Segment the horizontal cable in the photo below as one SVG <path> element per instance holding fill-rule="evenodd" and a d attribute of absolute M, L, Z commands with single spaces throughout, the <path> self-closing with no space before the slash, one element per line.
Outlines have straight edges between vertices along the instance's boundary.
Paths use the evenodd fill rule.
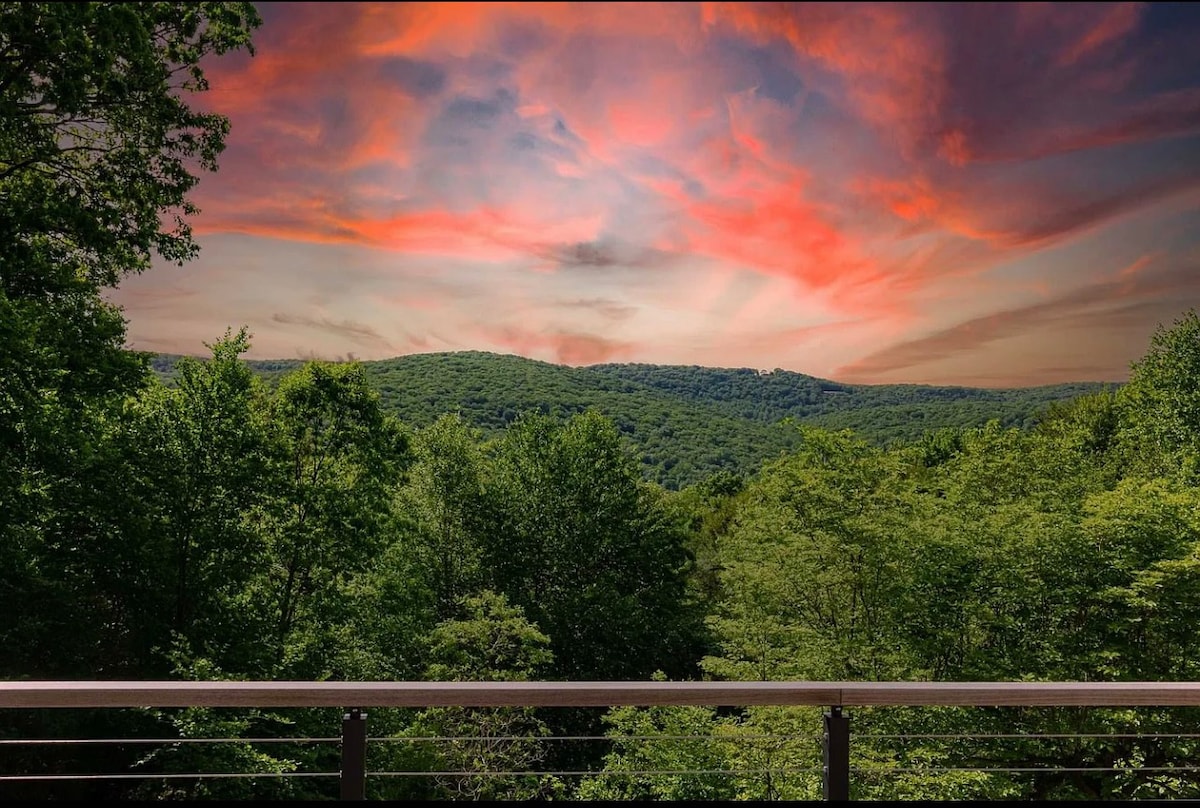
<path fill-rule="evenodd" d="M 268 773 L 206 773 L 170 774 L 75 774 L 53 775 L 0 775 L 0 782 L 76 781 L 148 779 L 209 779 L 311 777 L 340 777 L 340 772 L 270 772 Z"/>
<path fill-rule="evenodd" d="M 640 741 L 663 740 L 707 740 L 727 742 L 755 740 L 804 740 L 816 742 L 822 740 L 821 735 L 641 735 L 619 736 L 546 736 L 507 735 L 503 736 L 415 736 L 411 737 L 375 736 L 366 739 L 373 743 L 387 743 L 484 740 L 495 741 L 535 740 L 542 741 Z M 1057 739 L 1200 739 L 1200 733 L 1095 733 L 997 734 L 882 734 L 853 733 L 852 738 L 867 740 L 984 740 L 999 739 L 1024 740 Z M 182 738 L 160 739 L 126 738 L 92 739 L 0 739 L 0 746 L 20 746 L 126 744 L 161 744 L 246 743 L 340 743 L 340 737 L 270 737 L 266 738 Z"/>
<path fill-rule="evenodd" d="M 196 738 L 150 739 L 133 738 L 119 739 L 6 739 L 0 740 L 0 746 L 11 745 L 66 745 L 111 744 L 160 744 L 165 745 L 178 744 L 221 743 L 302 743 L 307 742 L 320 743 L 341 741 L 339 737 L 321 738 L 300 737 L 302 738 Z"/>
<path fill-rule="evenodd" d="M 608 777 L 631 776 L 740 775 L 773 774 L 815 774 L 823 772 L 822 768 L 809 767 L 803 768 L 754 769 L 748 770 L 642 770 L 628 771 L 546 770 L 506 771 L 443 771 L 415 772 L 371 771 L 368 776 L 391 777 L 491 777 L 514 776 L 601 776 Z M 0 776 L 0 782 L 22 782 L 154 779 L 170 780 L 179 779 L 239 779 L 305 777 L 340 777 L 340 772 L 261 772 L 254 773 L 125 774 L 39 775 Z M 1200 766 L 1179 766 L 1175 767 L 1054 767 L 1050 768 L 1010 767 L 983 768 L 975 767 L 947 767 L 849 768 L 854 774 L 919 774 L 972 772 L 986 774 L 992 773 L 1121 772 L 1200 772 Z"/>
<path fill-rule="evenodd" d="M 1013 773 L 1106 772 L 1193 772 L 1200 771 L 1200 766 L 1156 767 L 992 767 L 987 768 L 975 767 L 909 767 L 887 768 L 862 768 L 851 766 L 850 771 L 857 774 L 927 773 L 952 772 Z"/>
<path fill-rule="evenodd" d="M 554 770 L 540 771 L 445 771 L 423 772 L 394 772 L 388 771 L 368 772 L 368 776 L 411 777 L 427 777 L 526 776 L 542 776 L 549 775 L 572 776 L 646 776 L 711 775 L 726 775 L 816 773 L 823 772 L 821 768 L 804 768 L 759 769 L 751 770 L 667 770 L 621 771 Z"/>
<path fill-rule="evenodd" d="M 724 736 L 702 735 L 647 735 L 611 736 L 548 736 L 508 735 L 506 736 L 424 736 L 402 737 L 396 736 L 367 738 L 372 742 L 446 741 L 485 740 L 494 741 L 507 740 L 586 741 L 596 740 L 611 741 L 635 740 L 639 741 L 654 740 L 712 740 L 729 741 L 752 740 L 801 740 L 820 741 L 823 737 L 819 735 L 744 735 Z"/>
<path fill-rule="evenodd" d="M 1034 734 L 878 734 L 852 733 L 852 737 L 860 739 L 1031 739 L 1157 739 L 1161 738 L 1186 739 L 1199 739 L 1200 734 L 1194 733 L 1129 733 L 1125 734 L 1099 733 L 1056 733 Z"/>

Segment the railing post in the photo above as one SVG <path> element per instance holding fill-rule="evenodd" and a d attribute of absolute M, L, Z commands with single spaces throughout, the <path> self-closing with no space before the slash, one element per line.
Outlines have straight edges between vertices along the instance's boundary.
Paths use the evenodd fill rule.
<path fill-rule="evenodd" d="M 366 721 L 367 714 L 359 708 L 354 708 L 343 715 L 341 746 L 340 796 L 341 800 L 365 800 L 366 762 L 366 744 L 367 740 Z"/>
<path fill-rule="evenodd" d="M 842 706 L 833 706 L 824 715 L 823 750 L 824 754 L 823 767 L 823 798 L 828 801 L 849 801 L 849 795 L 849 717 L 842 715 Z"/>

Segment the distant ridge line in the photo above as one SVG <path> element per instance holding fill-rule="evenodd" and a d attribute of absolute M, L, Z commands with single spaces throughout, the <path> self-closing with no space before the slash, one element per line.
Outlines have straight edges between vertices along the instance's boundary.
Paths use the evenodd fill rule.
<path fill-rule="evenodd" d="M 1044 384 L 1008 386 L 985 386 L 961 384 L 941 384 L 928 382 L 866 383 L 844 382 L 784 368 L 766 368 L 637 362 L 618 363 L 608 362 L 580 365 L 558 363 L 509 353 L 475 350 L 410 353 L 378 359 L 364 359 L 352 356 L 327 358 L 319 357 L 244 359 L 251 366 L 280 366 L 299 367 L 311 360 L 339 364 L 354 362 L 364 365 L 413 361 L 428 358 L 457 357 L 479 357 L 512 360 L 571 371 L 603 370 L 621 368 L 683 369 L 737 373 L 745 372 L 763 376 L 785 374 L 851 388 L 895 387 L 916 388 L 932 388 L 942 390 L 1037 390 L 1077 385 L 1119 387 L 1128 382 L 1112 380 L 1074 380 Z M 146 351 L 154 359 L 175 361 L 185 357 L 203 361 L 209 357 L 201 354 L 181 354 Z"/>

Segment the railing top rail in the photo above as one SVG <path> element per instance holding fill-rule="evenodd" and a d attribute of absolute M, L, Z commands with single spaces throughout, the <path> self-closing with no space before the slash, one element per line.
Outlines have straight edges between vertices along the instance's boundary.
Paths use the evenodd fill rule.
<path fill-rule="evenodd" d="M 552 706 L 685 705 L 740 706 L 756 705 L 871 706 L 1200 706 L 1200 682 L 601 682 L 481 682 L 115 681 L 0 681 L 0 708 L 184 707 L 307 707 Z"/>

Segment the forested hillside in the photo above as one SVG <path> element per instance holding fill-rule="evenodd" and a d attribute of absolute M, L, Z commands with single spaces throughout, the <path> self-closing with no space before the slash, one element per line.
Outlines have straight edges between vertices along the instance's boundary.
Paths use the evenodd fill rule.
<path fill-rule="evenodd" d="M 926 432 L 946 427 L 979 427 L 994 419 L 1004 427 L 1032 428 L 1052 403 L 1114 387 L 1093 382 L 1007 390 L 909 385 L 846 385 L 792 372 L 635 364 L 601 365 L 573 368 L 513 356 L 476 352 L 422 354 L 360 363 L 371 386 L 378 391 L 385 408 L 406 423 L 424 427 L 446 413 L 454 413 L 493 436 L 527 411 L 562 418 L 594 409 L 612 419 L 630 442 L 648 478 L 672 489 L 692 484 L 717 471 L 752 474 L 763 462 L 797 446 L 796 431 L 779 425 L 786 418 L 835 430 L 850 429 L 879 446 L 916 439 Z M 304 364 L 297 360 L 249 361 L 255 371 L 270 381 Z M 163 381 L 171 382 L 178 356 L 154 355 L 151 365 Z"/>
<path fill-rule="evenodd" d="M 210 360 L 181 359 L 170 387 L 150 375 L 103 416 L 76 469 L 58 471 L 39 492 L 9 489 L 10 500 L 28 507 L 8 512 L 6 560 L 4 676 L 283 679 L 643 679 L 653 676 L 739 680 L 1194 680 L 1200 644 L 1191 628 L 1200 617 L 1200 463 L 1200 317 L 1190 311 L 1173 328 L 1160 330 L 1127 386 L 1054 405 L 1034 429 L 944 429 L 888 448 L 807 425 L 788 425 L 796 446 L 746 478 L 721 471 L 675 493 L 641 479 L 638 460 L 614 422 L 600 413 L 520 415 L 489 438 L 453 412 L 420 429 L 391 415 L 360 364 L 304 363 L 267 384 L 240 357 L 249 345 L 245 332 L 218 340 Z M 530 742 L 498 749 L 481 740 L 435 752 L 397 744 L 375 754 L 387 767 L 595 771 L 568 781 L 551 775 L 395 782 L 378 788 L 392 798 L 557 796 L 598 799 L 815 797 L 820 779 L 803 774 L 718 779 L 624 774 L 658 769 L 723 770 L 751 766 L 757 747 L 739 739 L 813 731 L 815 710 L 625 709 L 604 716 L 531 711 L 373 711 L 373 732 L 404 736 L 526 734 Z M 938 771 L 982 758 L 958 744 L 935 739 L 983 731 L 1106 734 L 1185 731 L 1189 718 L 1171 710 L 1056 712 L 909 711 L 902 730 L 933 736 L 917 746 L 891 746 L 897 711 L 855 710 L 857 749 L 897 775 L 861 786 L 860 796 L 952 798 L 1195 796 L 1193 784 L 1113 768 L 1163 752 L 1151 740 L 1079 741 L 1036 754 L 1019 743 L 996 743 L 982 761 L 1016 770 L 1062 756 L 1101 773 L 950 775 Z M 192 738 L 234 732 L 319 734 L 327 711 L 272 711 L 231 719 L 212 710 L 80 718 L 69 731 L 121 734 L 146 726 Z M 264 750 L 245 746 L 241 757 L 210 759 L 201 748 L 154 753 L 137 765 L 144 771 L 179 772 L 216 765 L 281 771 L 332 765 L 320 752 L 286 745 Z M 322 792 L 289 780 L 270 787 L 235 781 L 191 787 L 186 796 L 317 796 Z M 535 740 L 543 733 L 592 734 L 608 729 L 617 740 L 589 754 Z M 817 747 L 797 743 L 772 753 L 798 772 L 820 766 Z M 9 758 L 24 770 L 56 771 L 57 759 L 31 754 Z M 152 782 L 111 796 L 171 796 Z M 683 750 L 656 736 L 710 737 Z M 117 753 L 92 764 L 134 765 Z M 20 735 L 34 726 L 18 721 L 4 731 Z M 1170 755 L 1191 755 L 1192 746 L 1180 741 Z"/>

